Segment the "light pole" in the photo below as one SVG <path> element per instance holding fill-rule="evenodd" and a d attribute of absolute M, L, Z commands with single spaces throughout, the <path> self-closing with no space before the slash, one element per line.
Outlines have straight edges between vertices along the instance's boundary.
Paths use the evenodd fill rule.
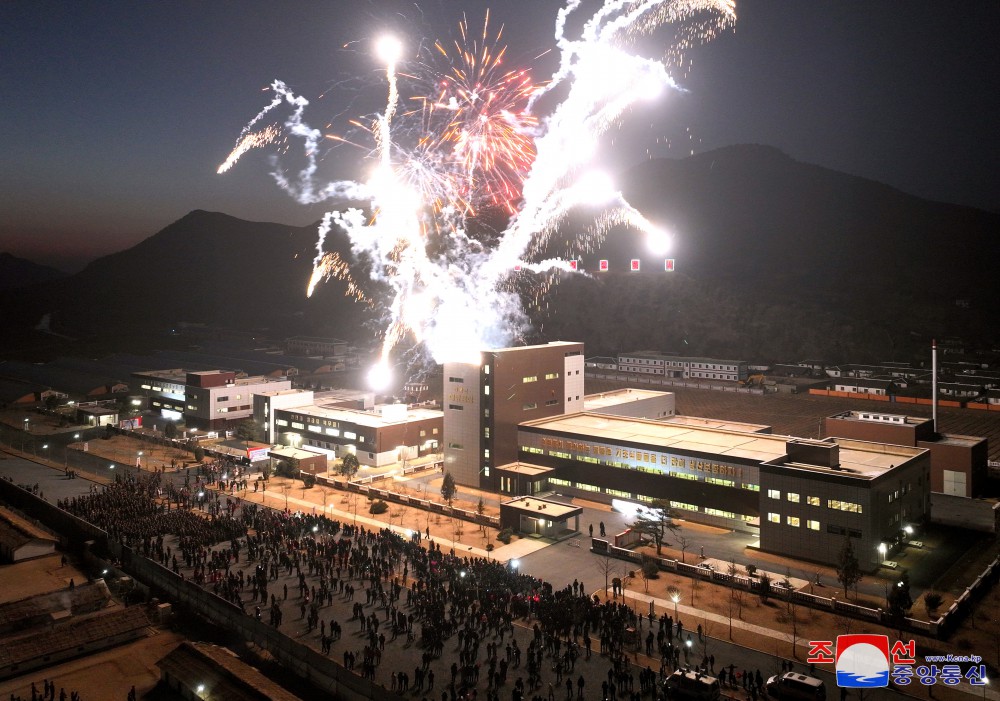
<path fill-rule="evenodd" d="M 142 470 L 141 459 L 144 453 L 142 450 L 138 450 L 140 451 L 137 451 L 137 458 L 136 465 L 139 471 L 141 471 Z"/>
<path fill-rule="evenodd" d="M 675 593 L 671 598 L 675 606 L 675 623 L 678 619 L 678 603 L 680 599 L 679 593 Z"/>

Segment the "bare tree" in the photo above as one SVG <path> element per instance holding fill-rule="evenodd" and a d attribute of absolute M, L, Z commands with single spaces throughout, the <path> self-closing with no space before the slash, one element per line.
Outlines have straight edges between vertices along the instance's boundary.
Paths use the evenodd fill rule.
<path fill-rule="evenodd" d="M 677 544 L 681 550 L 682 556 L 682 563 L 686 564 L 685 554 L 687 549 L 689 548 L 691 544 L 689 540 L 686 536 L 681 535 L 676 538 Z"/>
<path fill-rule="evenodd" d="M 604 575 L 605 581 L 605 595 L 610 583 L 610 579 L 618 574 L 620 567 L 619 562 L 609 555 L 602 555 L 596 562 L 596 566 L 599 572 Z"/>

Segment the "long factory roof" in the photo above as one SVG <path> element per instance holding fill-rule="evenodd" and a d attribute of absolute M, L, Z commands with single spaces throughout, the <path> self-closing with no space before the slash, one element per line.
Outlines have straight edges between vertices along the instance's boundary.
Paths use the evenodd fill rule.
<path fill-rule="evenodd" d="M 753 461 L 761 463 L 780 459 L 788 454 L 787 442 L 803 439 L 727 429 L 676 424 L 667 422 L 584 413 L 576 413 L 521 423 L 520 427 L 575 436 L 580 440 L 639 444 L 655 450 L 691 452 L 714 456 L 721 460 Z M 825 468 L 828 472 L 867 479 L 873 479 L 921 454 L 923 449 L 843 439 L 827 439 L 839 446 L 839 470 Z"/>

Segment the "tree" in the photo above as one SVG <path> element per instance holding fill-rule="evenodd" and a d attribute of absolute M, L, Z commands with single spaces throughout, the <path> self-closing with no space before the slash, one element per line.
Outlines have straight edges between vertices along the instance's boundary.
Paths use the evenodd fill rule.
<path fill-rule="evenodd" d="M 170 421 L 165 424 L 163 431 L 165 438 L 172 439 L 176 438 L 178 431 L 177 426 L 175 422 Z"/>
<path fill-rule="evenodd" d="M 205 450 L 199 446 L 194 448 L 193 452 L 193 456 L 196 462 L 202 462 L 205 457 Z"/>
<path fill-rule="evenodd" d="M 357 457 L 354 453 L 346 453 L 343 457 L 341 463 L 341 474 L 349 478 L 356 474 L 360 467 L 359 461 Z"/>
<path fill-rule="evenodd" d="M 450 472 L 446 472 L 442 480 L 441 493 L 443 499 L 444 499 L 450 507 L 457 493 L 457 490 L 454 479 Z"/>
<path fill-rule="evenodd" d="M 901 575 L 900 581 L 890 587 L 887 596 L 887 602 L 889 615 L 892 622 L 899 630 L 900 634 L 903 622 L 913 605 L 913 601 L 910 591 L 910 586 L 908 573 L 905 569 Z"/>
<path fill-rule="evenodd" d="M 681 550 L 682 556 L 682 563 L 686 564 L 685 556 L 686 550 L 690 547 L 690 543 L 689 539 L 684 536 L 677 536 L 677 543 Z"/>
<path fill-rule="evenodd" d="M 758 591 L 761 604 L 767 604 L 771 594 L 771 578 L 768 572 L 764 570 L 759 579 L 759 589 Z"/>
<path fill-rule="evenodd" d="M 929 591 L 924 596 L 924 604 L 929 618 L 933 618 L 935 613 L 941 605 L 943 601 L 943 597 L 937 592 Z"/>
<path fill-rule="evenodd" d="M 844 545 L 839 554 L 836 568 L 838 581 L 843 585 L 845 599 L 849 588 L 856 587 L 863 577 L 860 567 L 850 536 L 846 536 Z"/>
<path fill-rule="evenodd" d="M 644 589 L 648 594 L 649 580 L 658 578 L 659 574 L 659 563 L 654 559 L 647 556 L 643 556 L 640 570 L 639 571 L 644 584 Z"/>
<path fill-rule="evenodd" d="M 674 533 L 680 526 L 674 521 L 675 513 L 671 508 L 668 500 L 654 500 L 649 506 L 638 511 L 635 521 L 629 527 L 651 538 L 656 544 L 657 556 L 661 555 L 663 542 L 668 532 Z"/>
<path fill-rule="evenodd" d="M 249 418 L 240 422 L 236 427 L 235 433 L 238 438 L 244 441 L 257 441 L 260 434 L 259 428 L 254 420 Z"/>

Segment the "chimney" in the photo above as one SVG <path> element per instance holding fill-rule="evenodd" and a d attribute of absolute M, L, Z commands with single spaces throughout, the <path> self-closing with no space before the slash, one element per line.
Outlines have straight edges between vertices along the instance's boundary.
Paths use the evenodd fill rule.
<path fill-rule="evenodd" d="M 937 360 L 937 352 L 936 339 L 932 339 L 932 429 L 935 435 L 937 434 L 938 391 L 937 384 L 938 379 Z"/>

